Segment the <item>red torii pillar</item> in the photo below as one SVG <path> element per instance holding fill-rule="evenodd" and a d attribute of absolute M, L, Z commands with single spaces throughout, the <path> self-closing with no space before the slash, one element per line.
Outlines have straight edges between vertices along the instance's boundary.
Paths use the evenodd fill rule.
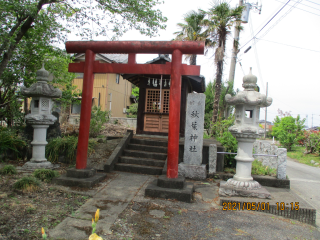
<path fill-rule="evenodd" d="M 76 169 L 85 169 L 87 166 L 87 157 L 89 134 L 91 114 L 91 107 L 94 77 L 94 73 L 116 73 L 139 74 L 156 74 L 171 75 L 171 79 L 169 107 L 169 124 L 168 143 L 167 166 L 167 178 L 178 178 L 179 141 L 181 88 L 181 75 L 194 75 L 198 76 L 200 73 L 200 66 L 189 66 L 182 63 L 182 54 L 204 54 L 204 42 L 182 41 L 72 41 L 66 43 L 66 49 L 68 53 L 85 53 L 85 62 L 69 64 L 69 72 L 83 72 L 83 84 L 81 108 L 80 123 L 76 162 Z M 172 62 L 164 64 L 136 64 L 135 59 L 137 53 L 144 54 L 172 54 Z M 95 60 L 95 53 L 129 53 L 128 64 L 106 63 L 100 63 Z"/>

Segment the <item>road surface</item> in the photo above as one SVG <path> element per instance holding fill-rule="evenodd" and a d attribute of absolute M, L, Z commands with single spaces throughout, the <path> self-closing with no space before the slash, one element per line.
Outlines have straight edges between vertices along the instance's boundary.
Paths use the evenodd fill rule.
<path fill-rule="evenodd" d="M 320 226 L 320 168 L 302 164 L 291 159 L 287 157 L 287 174 L 290 180 L 291 190 L 307 201 L 310 205 L 316 209 L 317 213 L 317 217 L 316 222 L 317 226 Z"/>

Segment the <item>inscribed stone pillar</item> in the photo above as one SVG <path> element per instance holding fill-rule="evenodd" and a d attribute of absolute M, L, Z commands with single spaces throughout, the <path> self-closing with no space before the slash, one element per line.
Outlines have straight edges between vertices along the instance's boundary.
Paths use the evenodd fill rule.
<path fill-rule="evenodd" d="M 184 154 L 183 163 L 179 163 L 179 175 L 189 178 L 196 179 L 206 179 L 206 166 L 202 164 L 203 135 L 204 129 L 204 122 L 205 100 L 205 94 L 201 93 L 189 93 L 187 99 L 186 125 L 185 130 L 185 135 Z"/>

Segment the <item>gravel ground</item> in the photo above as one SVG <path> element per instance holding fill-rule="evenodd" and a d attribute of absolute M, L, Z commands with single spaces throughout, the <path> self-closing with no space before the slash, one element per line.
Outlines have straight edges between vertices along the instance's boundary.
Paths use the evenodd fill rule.
<path fill-rule="evenodd" d="M 320 233 L 318 229 L 312 226 L 288 219 L 267 214 L 260 213 L 238 212 L 228 212 L 213 208 L 209 210 L 201 211 L 191 210 L 176 208 L 169 208 L 164 205 L 161 205 L 150 202 L 134 202 L 121 213 L 112 228 L 113 234 L 106 239 L 189 239 L 320 239 Z"/>

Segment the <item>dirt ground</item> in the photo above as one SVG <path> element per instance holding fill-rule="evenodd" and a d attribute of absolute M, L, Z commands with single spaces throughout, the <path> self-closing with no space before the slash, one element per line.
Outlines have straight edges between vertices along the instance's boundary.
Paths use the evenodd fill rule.
<path fill-rule="evenodd" d="M 49 183 L 41 182 L 40 190 L 36 192 L 27 193 L 13 189 L 13 184 L 23 176 L 29 175 L 33 173 L 22 171 L 15 175 L 0 175 L 0 239 L 20 240 L 25 239 L 41 239 L 41 227 L 47 229 L 51 229 L 61 222 L 65 217 L 74 215 L 77 210 L 90 198 L 84 189 L 74 188 L 77 193 L 69 191 L 65 188 Z M 107 123 L 104 130 L 100 133 L 99 138 L 104 141 L 96 145 L 97 150 L 94 154 L 99 154 L 99 149 L 104 149 L 104 159 L 107 159 L 117 145 L 118 139 L 105 141 L 107 136 L 119 136 L 124 135 L 129 128 L 120 124 Z M 78 130 L 78 126 L 66 125 L 61 127 L 62 134 L 77 134 Z M 8 161 L 0 163 L 0 168 L 8 163 L 20 168 L 27 160 L 14 161 Z M 67 165 L 60 162 L 60 166 L 57 170 L 61 174 L 65 173 L 67 168 L 74 166 L 74 163 Z M 98 146 L 104 144 L 103 148 Z M 93 165 L 98 164 L 93 162 Z"/>
<path fill-rule="evenodd" d="M 55 227 L 59 223 L 67 216 L 73 214 L 81 205 L 85 203 L 89 196 L 71 193 L 61 190 L 52 184 L 42 182 L 39 192 L 26 193 L 13 189 L 13 185 L 17 180 L 21 178 L 21 174 L 9 176 L 0 176 L 0 239 L 41 239 L 41 226 L 46 229 Z"/>

